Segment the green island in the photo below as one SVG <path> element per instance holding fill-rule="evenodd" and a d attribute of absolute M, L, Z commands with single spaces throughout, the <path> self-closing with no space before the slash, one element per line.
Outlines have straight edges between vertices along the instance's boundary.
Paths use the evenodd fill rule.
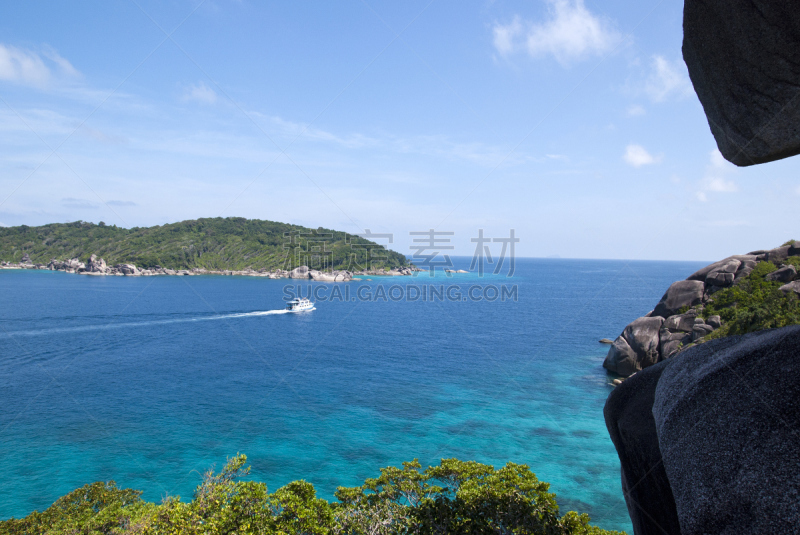
<path fill-rule="evenodd" d="M 61 260 L 76 258 L 87 263 L 93 254 L 104 259 L 108 265 L 132 264 L 142 268 L 158 267 L 175 270 L 188 270 L 199 268 L 209 270 L 290 270 L 302 265 L 318 269 L 356 270 L 373 269 L 391 269 L 410 265 L 405 256 L 367 239 L 348 233 L 322 228 L 313 229 L 279 222 L 231 217 L 227 218 L 203 218 L 158 226 L 126 228 L 80 221 L 62 224 L 56 223 L 33 227 L 27 225 L 0 228 L 0 261 L 18 263 L 24 261 L 45 265 L 54 259 Z"/>
<path fill-rule="evenodd" d="M 439 465 L 422 470 L 417 460 L 382 469 L 379 477 L 368 479 L 359 487 L 339 487 L 335 494 L 338 501 L 332 503 L 318 497 L 312 484 L 302 480 L 292 482 L 270 493 L 264 483 L 241 479 L 249 473 L 245 455 L 235 455 L 219 473 L 206 472 L 191 501 L 182 501 L 179 496 L 165 498 L 159 505 L 140 499 L 141 491 L 118 488 L 113 481 L 89 484 L 64 496 L 43 512 L 34 512 L 24 518 L 0 522 L 0 535 L 127 534 L 155 535 L 178 534 L 301 534 L 306 535 L 431 534 L 614 535 L 621 533 L 590 526 L 588 515 L 569 511 L 561 517 L 554 493 L 548 493 L 549 484 L 539 481 L 526 465 L 509 463 L 499 469 L 475 462 L 444 458 Z"/>

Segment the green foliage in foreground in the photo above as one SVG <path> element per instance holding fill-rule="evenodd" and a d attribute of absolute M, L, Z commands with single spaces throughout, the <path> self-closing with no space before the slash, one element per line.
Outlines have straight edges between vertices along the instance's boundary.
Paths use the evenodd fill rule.
<path fill-rule="evenodd" d="M 147 503 L 140 499 L 141 492 L 119 488 L 112 482 L 87 485 L 63 497 L 42 513 L 35 512 L 24 518 L 0 522 L 0 535 L 90 535 L 131 534 L 148 535 L 209 534 L 300 534 L 305 535 L 462 534 L 618 535 L 590 525 L 588 515 L 569 512 L 560 517 L 554 494 L 547 492 L 550 485 L 539 481 L 527 466 L 510 463 L 498 470 L 480 463 L 445 459 L 437 466 L 423 470 L 416 460 L 403 464 L 403 468 L 385 467 L 378 478 L 369 479 L 360 487 L 337 489 L 336 496 L 339 501 L 331 503 L 316 497 L 314 486 L 304 481 L 295 481 L 270 494 L 265 484 L 239 479 L 249 472 L 244 454 L 231 458 L 220 473 L 207 472 L 192 501 L 184 502 L 178 497 L 167 499 L 160 504 Z"/>
<path fill-rule="evenodd" d="M 713 294 L 713 300 L 706 304 L 703 316 L 719 315 L 723 322 L 723 326 L 705 337 L 707 340 L 772 328 L 777 328 L 800 323 L 800 301 L 794 292 L 784 293 L 778 289 L 785 283 L 766 281 L 764 277 L 778 268 L 771 262 L 764 261 L 759 263 L 745 279 L 733 286 L 719 291 Z M 800 268 L 800 257 L 791 257 L 786 261 Z"/>
<path fill-rule="evenodd" d="M 206 218 L 159 226 L 130 229 L 78 221 L 64 224 L 51 224 L 37 227 L 21 226 L 0 228 L 0 261 L 20 262 L 24 254 L 28 254 L 32 262 L 46 264 L 52 259 L 65 260 L 76 257 L 86 262 L 92 253 L 104 258 L 109 266 L 128 262 L 146 268 L 157 266 L 173 269 L 205 268 L 210 270 L 277 269 L 291 269 L 301 264 L 316 268 L 354 269 L 396 267 L 408 264 L 404 256 L 371 241 L 346 233 L 323 228 L 313 229 L 282 223 L 241 218 Z"/>

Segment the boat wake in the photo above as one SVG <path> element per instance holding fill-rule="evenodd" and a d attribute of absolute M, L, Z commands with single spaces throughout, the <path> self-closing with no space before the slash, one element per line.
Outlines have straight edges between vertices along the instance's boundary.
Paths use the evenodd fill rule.
<path fill-rule="evenodd" d="M 207 316 L 200 316 L 136 322 L 112 322 L 100 325 L 87 325 L 71 327 L 64 327 L 35 330 L 7 331 L 0 331 L 0 338 L 10 338 L 20 336 L 34 336 L 64 333 L 71 333 L 142 327 L 172 324 L 222 320 L 286 314 L 296 312 L 284 309 L 257 311 L 242 313 L 223 314 Z"/>

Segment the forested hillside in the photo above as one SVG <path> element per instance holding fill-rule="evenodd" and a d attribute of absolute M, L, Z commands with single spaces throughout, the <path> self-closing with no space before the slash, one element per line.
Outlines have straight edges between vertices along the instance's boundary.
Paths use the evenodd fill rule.
<path fill-rule="evenodd" d="M 321 228 L 315 229 L 277 222 L 239 218 L 204 218 L 159 226 L 126 228 L 78 221 L 64 224 L 50 224 L 36 227 L 24 226 L 0 228 L 0 261 L 21 262 L 26 254 L 32 263 L 46 264 L 54 259 L 78 258 L 85 263 L 93 253 L 102 258 L 110 265 L 127 263 L 146 268 L 158 266 L 171 269 L 205 268 L 210 270 L 275 269 L 291 269 L 300 265 L 307 265 L 316 269 L 356 269 L 396 267 L 409 264 L 404 256 L 373 242 L 344 232 Z"/>

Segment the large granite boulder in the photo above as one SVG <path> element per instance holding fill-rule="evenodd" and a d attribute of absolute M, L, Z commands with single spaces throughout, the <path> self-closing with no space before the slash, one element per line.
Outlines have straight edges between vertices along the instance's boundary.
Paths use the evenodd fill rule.
<path fill-rule="evenodd" d="M 296 279 L 309 279 L 310 277 L 309 273 L 310 269 L 306 266 L 300 266 L 289 272 L 289 278 Z"/>
<path fill-rule="evenodd" d="M 120 264 L 116 266 L 119 271 L 125 275 L 129 275 L 134 276 L 141 274 L 140 273 L 136 266 L 132 264 Z"/>
<path fill-rule="evenodd" d="M 651 315 L 666 318 L 676 314 L 683 306 L 693 306 L 701 303 L 704 295 L 704 282 L 697 280 L 686 280 L 673 283 L 668 289 L 653 311 Z"/>
<path fill-rule="evenodd" d="M 757 256 L 752 254 L 747 255 L 734 255 L 706 266 L 697 271 L 688 277 L 687 280 L 694 280 L 705 281 L 707 275 L 712 272 L 735 273 L 739 270 L 744 262 L 752 262 L 754 267 Z"/>
<path fill-rule="evenodd" d="M 669 316 L 665 321 L 663 327 L 672 331 L 682 331 L 687 333 L 691 333 L 697 317 L 697 313 L 695 310 L 691 310 L 684 314 Z"/>
<path fill-rule="evenodd" d="M 682 535 L 761 533 L 767 534 L 796 533 L 800 524 L 800 385 L 800 325 L 719 339 L 690 348 L 662 364 L 652 403 L 655 432 L 649 439 L 643 431 L 640 440 L 651 455 L 655 448 L 648 440 L 657 440 L 669 486 L 672 492 Z M 649 496 L 637 496 L 640 503 L 662 503 L 664 494 L 659 488 Z M 641 372 L 621 386 L 632 389 L 648 380 L 649 374 Z M 650 400 L 648 392 L 637 395 L 634 404 L 646 405 Z M 626 473 L 628 489 L 637 481 Z M 671 504 L 665 503 L 663 509 L 671 512 Z M 634 454 L 625 453 L 626 462 Z M 625 414 L 618 409 L 614 415 Z"/>
<path fill-rule="evenodd" d="M 800 281 L 794 281 L 780 287 L 779 290 L 785 293 L 793 292 L 800 295 Z"/>
<path fill-rule="evenodd" d="M 800 520 L 800 440 L 796 439 L 800 423 L 800 325 L 723 338 L 692 347 L 627 379 L 611 393 L 604 409 L 606 424 L 620 459 L 623 490 L 636 535 L 662 533 L 685 535 L 759 533 L 769 534 L 796 533 Z"/>
<path fill-rule="evenodd" d="M 641 365 L 637 363 L 637 358 L 636 354 L 622 335 L 620 335 L 614 341 L 609 349 L 603 364 L 603 367 L 616 374 L 626 377 L 631 375 L 642 369 Z"/>
<path fill-rule="evenodd" d="M 690 77 L 704 110 L 720 151 L 726 159 L 739 166 L 746 166 L 780 159 L 800 153 L 800 63 L 796 57 L 800 46 L 800 10 L 795 2 L 762 0 L 729 0 L 723 3 L 704 0 L 686 0 L 684 6 L 684 25 L 683 56 L 688 68 Z"/>
<path fill-rule="evenodd" d="M 792 265 L 787 265 L 773 272 L 766 275 L 765 280 L 769 281 L 788 282 L 792 281 L 796 277 L 797 273 L 796 268 Z"/>
<path fill-rule="evenodd" d="M 659 335 L 664 319 L 660 317 L 642 317 L 629 324 L 611 346 L 603 365 L 608 370 L 623 376 L 628 376 L 644 368 L 655 364 L 659 359 Z"/>
<path fill-rule="evenodd" d="M 659 360 L 667 359 L 676 353 L 685 346 L 692 342 L 692 332 L 673 332 L 666 328 L 662 328 L 660 333 Z"/>
<path fill-rule="evenodd" d="M 96 255 L 92 254 L 86 267 L 87 271 L 94 273 L 105 273 L 107 269 L 107 265 L 103 258 L 98 259 Z"/>
<path fill-rule="evenodd" d="M 663 362 L 640 372 L 613 390 L 605 404 L 604 413 L 607 428 L 619 456 L 621 467 L 622 488 L 629 513 L 636 535 L 680 534 L 680 528 L 672 491 L 662 462 L 652 409 L 657 384 L 667 362 Z"/>

